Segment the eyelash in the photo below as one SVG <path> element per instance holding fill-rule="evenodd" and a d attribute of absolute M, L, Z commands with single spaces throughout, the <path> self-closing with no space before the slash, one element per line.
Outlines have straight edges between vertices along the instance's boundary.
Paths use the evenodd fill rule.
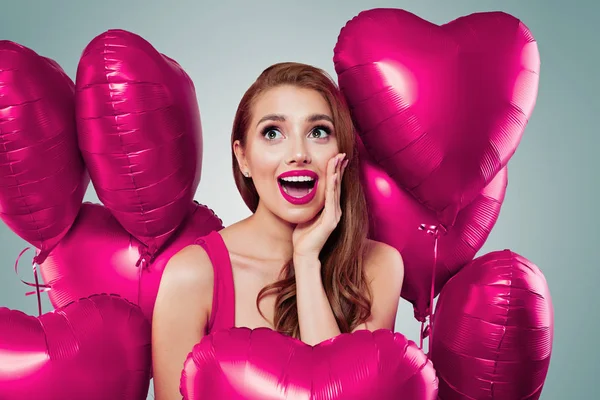
<path fill-rule="evenodd" d="M 275 130 L 281 133 L 279 127 L 278 127 L 274 125 L 270 125 L 263 128 L 260 134 L 264 137 L 271 131 Z M 331 135 L 332 130 L 330 127 L 323 125 L 319 125 L 314 127 L 311 131 L 311 134 L 317 130 L 321 130 L 325 132 L 327 135 Z M 275 140 L 273 139 L 266 139 L 269 140 Z M 318 138 L 316 139 L 320 139 L 322 138 Z"/>
<path fill-rule="evenodd" d="M 322 125 L 318 125 L 320 126 L 315 126 L 311 132 L 312 134 L 316 129 L 324 131 L 327 135 L 330 135 L 332 130 L 328 126 Z"/>

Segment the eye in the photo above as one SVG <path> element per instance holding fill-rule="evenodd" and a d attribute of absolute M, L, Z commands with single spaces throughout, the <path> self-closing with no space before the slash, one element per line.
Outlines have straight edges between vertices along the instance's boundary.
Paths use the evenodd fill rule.
<path fill-rule="evenodd" d="M 277 135 L 282 135 L 278 128 L 274 126 L 270 126 L 263 128 L 262 133 L 263 137 L 264 137 L 268 140 L 273 140 L 278 138 Z"/>
<path fill-rule="evenodd" d="M 319 138 L 324 138 L 329 135 L 331 134 L 331 130 L 329 127 L 325 126 L 317 126 L 310 132 L 311 137 L 321 139 Z"/>

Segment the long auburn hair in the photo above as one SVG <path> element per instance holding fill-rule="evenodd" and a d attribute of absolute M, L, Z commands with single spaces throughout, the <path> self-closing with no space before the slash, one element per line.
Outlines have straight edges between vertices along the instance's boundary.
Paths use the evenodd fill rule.
<path fill-rule="evenodd" d="M 349 332 L 369 318 L 371 314 L 371 295 L 363 266 L 369 224 L 365 197 L 359 180 L 358 153 L 356 146 L 355 133 L 350 111 L 344 98 L 337 86 L 325 71 L 306 64 L 288 62 L 272 65 L 263 72 L 246 92 L 242 98 L 235 116 L 231 137 L 233 173 L 236 185 L 245 203 L 254 214 L 260 199 L 252 180 L 243 175 L 236 160 L 233 148 L 234 141 L 239 140 L 242 148 L 245 148 L 249 124 L 252 118 L 252 107 L 254 102 L 261 94 L 270 89 L 282 85 L 291 85 L 301 88 L 316 90 L 325 98 L 331 108 L 338 145 L 341 152 L 346 154 L 349 161 L 342 179 L 341 200 L 342 215 L 339 224 L 330 236 L 319 256 L 321 263 L 321 275 L 324 288 L 338 325 L 342 333 Z M 292 259 L 284 267 L 278 281 L 263 288 L 259 293 L 256 301 L 257 307 L 260 311 L 259 301 L 271 291 L 277 294 L 275 305 L 274 330 L 300 339 L 299 325 L 296 300 L 296 287 Z"/>

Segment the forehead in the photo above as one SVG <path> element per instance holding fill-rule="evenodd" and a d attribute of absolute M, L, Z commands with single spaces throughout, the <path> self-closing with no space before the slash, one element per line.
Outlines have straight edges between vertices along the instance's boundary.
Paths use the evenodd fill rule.
<path fill-rule="evenodd" d="M 331 116 L 331 111 L 328 103 L 324 97 L 316 90 L 285 85 L 272 88 L 266 91 L 259 96 L 254 103 L 253 108 L 253 120 L 258 119 L 267 114 L 280 114 L 290 118 L 299 117 L 303 117 L 314 114 L 323 114 Z"/>

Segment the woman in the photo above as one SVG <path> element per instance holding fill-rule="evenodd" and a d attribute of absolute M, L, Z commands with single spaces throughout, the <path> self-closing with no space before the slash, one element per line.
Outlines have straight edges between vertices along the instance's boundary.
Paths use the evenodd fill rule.
<path fill-rule="evenodd" d="M 246 204 L 253 213 L 250 217 L 204 237 L 172 257 L 164 271 L 156 301 L 153 319 L 153 364 L 156 400 L 181 398 L 179 391 L 180 377 L 185 359 L 193 347 L 204 335 L 219 329 L 237 327 L 267 327 L 300 339 L 310 346 L 344 333 L 362 329 L 393 329 L 403 278 L 403 264 L 399 253 L 392 247 L 367 239 L 368 221 L 365 201 L 360 184 L 353 126 L 349 109 L 334 82 L 320 69 L 297 63 L 281 63 L 266 69 L 243 96 L 233 123 L 232 140 L 233 171 L 236 184 Z"/>

